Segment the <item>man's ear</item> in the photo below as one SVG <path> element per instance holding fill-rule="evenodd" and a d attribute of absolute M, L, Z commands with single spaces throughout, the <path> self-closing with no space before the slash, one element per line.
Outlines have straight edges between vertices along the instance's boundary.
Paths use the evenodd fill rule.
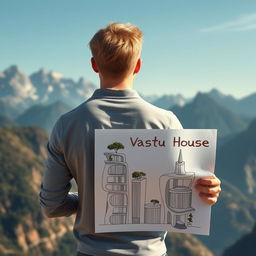
<path fill-rule="evenodd" d="M 99 71 L 95 60 L 93 56 L 91 59 L 91 65 L 93 69 L 96 73 L 99 73 Z"/>
<path fill-rule="evenodd" d="M 133 74 L 135 74 L 139 73 L 141 66 L 142 61 L 140 57 L 137 61 Z"/>

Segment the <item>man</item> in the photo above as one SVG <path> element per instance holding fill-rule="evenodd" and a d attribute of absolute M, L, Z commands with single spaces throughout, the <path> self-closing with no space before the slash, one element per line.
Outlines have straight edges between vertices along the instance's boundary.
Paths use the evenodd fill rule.
<path fill-rule="evenodd" d="M 105 28 L 98 31 L 90 41 L 90 47 L 93 55 L 91 62 L 93 70 L 99 74 L 100 84 L 100 89 L 95 90 L 92 97 L 71 111 L 61 116 L 53 129 L 47 148 L 49 154 L 40 194 L 40 200 L 42 208 L 48 217 L 70 216 L 72 214 L 76 214 L 74 233 L 78 241 L 78 255 L 116 256 L 123 255 L 157 256 L 166 255 L 166 249 L 164 241 L 166 232 L 129 232 L 107 233 L 98 234 L 94 233 L 94 129 L 118 129 L 181 129 L 182 127 L 178 119 L 172 112 L 158 108 L 143 100 L 132 87 L 135 76 L 140 70 L 141 65 L 142 33 L 139 28 L 129 24 L 112 23 Z M 203 201 L 210 205 L 216 203 L 220 190 L 220 181 L 216 176 L 212 177 L 199 179 L 196 186 Z M 74 177 L 78 187 L 78 193 L 68 193 L 71 187 L 70 181 Z"/>

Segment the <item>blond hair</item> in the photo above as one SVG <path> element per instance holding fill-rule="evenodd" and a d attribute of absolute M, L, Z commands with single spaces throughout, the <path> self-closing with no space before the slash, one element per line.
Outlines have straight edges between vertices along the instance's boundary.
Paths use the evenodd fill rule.
<path fill-rule="evenodd" d="M 129 72 L 134 68 L 141 51 L 143 35 L 141 30 L 137 27 L 129 23 L 125 24 L 119 23 L 111 23 L 105 28 L 99 30 L 93 37 L 89 43 L 90 48 L 93 56 L 100 71 L 103 75 L 115 77 L 120 77 L 125 75 Z"/>

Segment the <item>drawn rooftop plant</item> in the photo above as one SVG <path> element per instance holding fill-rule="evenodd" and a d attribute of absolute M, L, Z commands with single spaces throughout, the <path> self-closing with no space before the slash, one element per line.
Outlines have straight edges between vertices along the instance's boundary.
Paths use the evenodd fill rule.
<path fill-rule="evenodd" d="M 153 198 L 150 202 L 154 204 L 155 206 L 155 204 L 159 204 L 159 200 L 154 199 Z"/>
<path fill-rule="evenodd" d="M 122 143 L 118 142 L 115 142 L 111 144 L 106 147 L 110 150 L 113 150 L 113 148 L 116 154 L 119 149 L 124 149 L 124 145 Z"/>
<path fill-rule="evenodd" d="M 143 177 L 147 175 L 143 172 L 140 172 L 136 171 L 132 173 L 132 177 L 137 179 L 141 179 Z"/>

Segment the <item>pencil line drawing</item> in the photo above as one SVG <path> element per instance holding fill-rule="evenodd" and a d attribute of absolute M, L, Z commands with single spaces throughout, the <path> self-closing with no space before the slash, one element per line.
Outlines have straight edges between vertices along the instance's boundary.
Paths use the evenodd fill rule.
<path fill-rule="evenodd" d="M 132 173 L 132 223 L 135 224 L 139 224 L 144 222 L 144 208 L 140 206 L 145 204 L 146 199 L 147 181 L 146 174 L 140 171 L 136 171 Z"/>
<path fill-rule="evenodd" d="M 126 162 L 126 157 L 124 153 L 118 153 L 118 149 L 123 149 L 124 147 L 121 143 L 117 142 L 112 143 L 107 148 L 111 150 L 114 149 L 115 153 L 111 152 L 105 152 L 104 154 L 106 157 L 105 163 L 102 175 L 102 186 L 103 190 L 107 192 L 106 208 L 104 220 L 104 224 L 118 225 L 119 224 L 128 224 L 128 211 L 129 213 L 128 205 L 129 207 L 128 200 L 129 185 L 128 180 L 128 165 Z"/>
<path fill-rule="evenodd" d="M 182 150 L 179 151 L 178 161 L 176 161 L 175 168 L 174 172 L 167 173 L 160 176 L 159 181 L 160 190 L 163 203 L 164 203 L 165 209 L 163 212 L 163 223 L 171 224 L 174 227 L 178 229 L 186 229 L 192 225 L 193 217 L 192 212 L 196 211 L 192 206 L 192 184 L 195 178 L 195 172 L 186 172 L 185 167 L 185 163 L 182 156 Z"/>
<path fill-rule="evenodd" d="M 178 158 L 176 162 L 174 171 L 160 176 L 159 181 L 159 186 L 163 204 L 163 211 L 161 205 L 157 199 L 153 199 L 148 203 L 146 203 L 147 183 L 146 173 L 139 171 L 132 172 L 131 187 L 131 195 L 129 195 L 129 180 L 128 165 L 126 161 L 126 155 L 117 151 L 125 147 L 119 142 L 115 142 L 106 147 L 110 150 L 114 150 L 114 152 L 103 152 L 106 158 L 102 176 L 102 189 L 107 192 L 106 205 L 104 220 L 104 224 L 116 225 L 127 224 L 155 224 L 171 224 L 174 228 L 181 229 L 186 229 L 192 226 L 194 216 L 192 214 L 195 210 L 192 206 L 192 186 L 195 176 L 195 172 L 187 172 L 185 169 L 185 163 L 182 156 L 182 151 L 180 150 Z M 131 220 L 129 220 L 129 205 L 131 205 Z"/>

